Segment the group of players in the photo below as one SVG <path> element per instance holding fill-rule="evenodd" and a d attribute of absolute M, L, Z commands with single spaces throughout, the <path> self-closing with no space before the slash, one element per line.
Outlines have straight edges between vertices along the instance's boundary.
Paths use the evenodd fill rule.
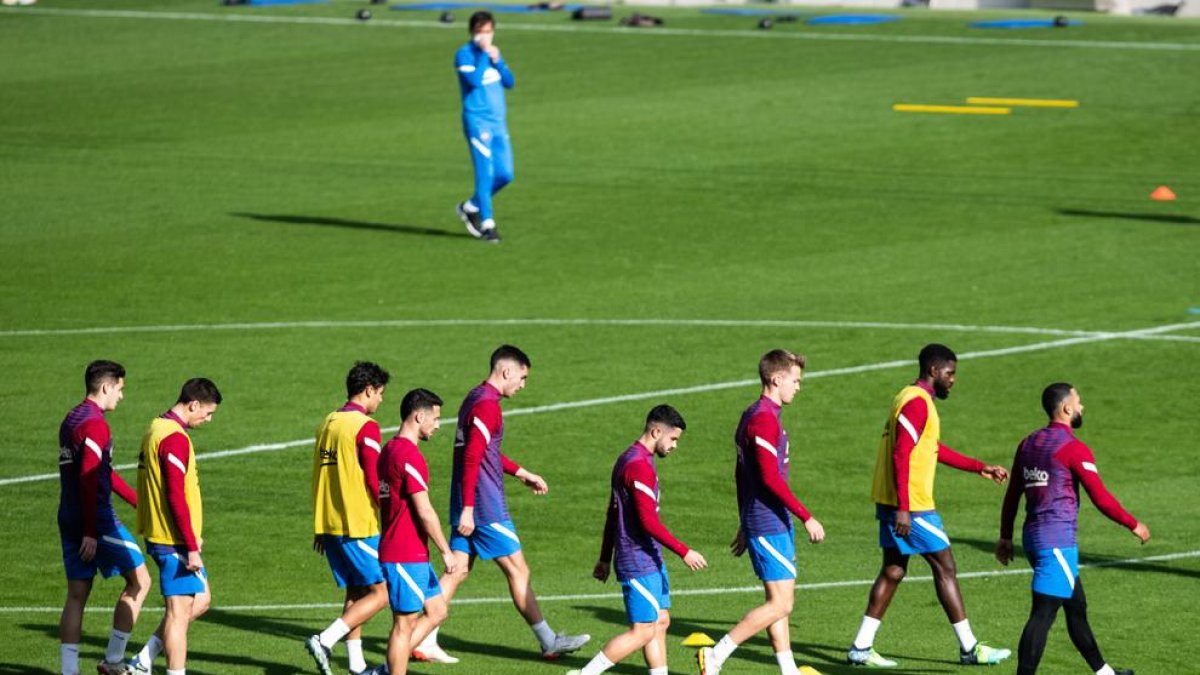
<path fill-rule="evenodd" d="M 374 418 L 390 378 L 376 363 L 357 362 L 347 376 L 347 401 L 318 427 L 313 459 L 314 550 L 324 555 L 346 598 L 341 616 L 304 644 L 322 674 L 332 675 L 332 647 L 345 641 L 351 673 L 405 673 L 410 659 L 457 663 L 436 641 L 455 593 L 478 559 L 493 560 L 505 575 L 513 601 L 548 660 L 580 650 L 591 636 L 555 633 L 541 613 L 505 496 L 504 476 L 513 476 L 538 495 L 548 492 L 546 480 L 502 454 L 504 426 L 500 403 L 525 387 L 531 360 L 517 347 L 503 345 L 492 354 L 487 379 L 469 392 L 458 410 L 450 488 L 449 540 L 429 499 L 431 477 L 419 446 L 439 429 L 442 399 L 427 389 L 412 389 L 402 398 L 400 430 L 385 444 Z M 188 626 L 208 608 L 211 596 L 202 558 L 202 505 L 189 429 L 210 421 L 222 395 L 207 378 L 188 380 L 173 407 L 152 421 L 141 442 L 136 493 L 112 470 L 112 438 L 103 416 L 122 400 L 125 371 L 112 361 L 95 361 L 85 371 L 86 398 L 68 414 L 60 429 L 60 532 L 69 591 L 60 624 L 62 674 L 77 675 L 83 611 L 96 574 L 125 577 L 100 674 L 149 673 L 155 657 L 164 652 L 168 675 L 185 674 Z M 1003 484 L 1010 472 L 955 452 L 941 443 L 936 399 L 946 399 L 955 381 L 957 358 L 948 347 L 932 343 L 919 352 L 919 379 L 896 394 L 880 441 L 872 490 L 884 559 L 847 658 L 850 664 L 887 668 L 899 665 L 874 651 L 874 637 L 913 554 L 922 556 L 932 568 L 937 595 L 954 630 L 963 665 L 997 664 L 1011 655 L 974 638 L 958 586 L 954 556 L 932 497 L 936 466 L 941 463 Z M 1072 434 L 1083 420 L 1079 393 L 1067 383 L 1054 383 L 1041 396 L 1050 423 L 1020 442 L 1003 504 L 996 556 L 1005 565 L 1013 558 L 1012 529 L 1021 497 L 1027 499 L 1023 543 L 1033 571 L 1031 612 L 1018 646 L 1018 673 L 1035 673 L 1059 607 L 1065 610 L 1071 640 L 1096 675 L 1120 675 L 1102 657 L 1087 620 L 1075 538 L 1080 484 L 1104 514 L 1146 541 L 1150 532 L 1107 492 L 1090 450 Z M 794 600 L 796 569 L 793 517 L 801 521 L 811 544 L 824 540 L 824 528 L 789 487 L 790 449 L 780 412 L 798 395 L 805 357 L 777 348 L 760 359 L 761 396 L 744 411 L 735 433 L 737 497 L 740 525 L 730 548 L 736 557 L 746 554 L 765 591 L 765 602 L 751 610 L 716 643 L 696 653 L 700 675 L 717 675 L 741 643 L 766 629 L 782 674 L 816 671 L 797 667 L 790 646 L 789 620 Z M 592 576 L 605 582 L 615 568 L 631 628 L 608 642 L 578 673 L 596 675 L 641 649 L 651 675 L 666 675 L 666 638 L 671 604 L 664 546 L 695 571 L 707 566 L 706 558 L 674 537 L 659 518 L 660 495 L 656 461 L 672 454 L 687 425 L 678 411 L 665 403 L 650 410 L 640 437 L 614 462 L 603 544 Z M 126 646 L 151 583 L 140 547 L 112 509 L 112 492 L 137 508 L 137 529 L 159 570 L 159 586 L 166 604 L 165 618 L 140 652 L 126 662 Z M 360 626 L 388 605 L 395 616 L 384 664 L 371 669 L 363 656 Z M 430 562 L 430 540 L 445 565 L 440 579 Z"/>

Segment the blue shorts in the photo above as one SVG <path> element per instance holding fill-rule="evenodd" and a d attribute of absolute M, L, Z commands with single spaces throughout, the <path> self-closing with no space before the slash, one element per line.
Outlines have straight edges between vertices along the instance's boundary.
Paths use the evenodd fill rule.
<path fill-rule="evenodd" d="M 208 589 L 207 574 L 203 568 L 194 572 L 187 569 L 188 552 L 185 546 L 174 546 L 147 542 L 146 546 L 148 555 L 153 558 L 159 569 L 159 583 L 162 596 L 166 597 L 186 595 L 195 595 L 203 593 Z"/>
<path fill-rule="evenodd" d="M 944 529 L 940 515 L 935 511 L 911 512 L 911 523 L 910 534 L 906 537 L 897 536 L 894 529 L 896 508 L 884 505 L 877 505 L 877 518 L 879 522 L 879 544 L 881 548 L 894 548 L 904 555 L 936 553 L 950 547 L 951 543 Z"/>
<path fill-rule="evenodd" d="M 790 530 L 783 533 L 767 535 L 746 535 L 748 549 L 752 565 L 756 575 L 762 581 L 796 580 L 794 531 Z"/>
<path fill-rule="evenodd" d="M 1072 598 L 1078 574 L 1078 547 L 1067 547 L 1027 552 L 1027 557 L 1033 569 L 1032 590 L 1036 593 L 1064 599 Z"/>
<path fill-rule="evenodd" d="M 65 537 L 61 539 L 64 566 L 67 578 L 71 580 L 92 580 L 98 572 L 106 579 L 118 574 L 124 574 L 144 564 L 145 559 L 134 538 L 122 524 L 117 523 L 115 528 L 98 531 L 96 551 L 91 561 L 83 561 L 79 555 L 80 540 L 73 540 Z"/>
<path fill-rule="evenodd" d="M 391 608 L 394 614 L 408 614 L 419 612 L 423 607 L 426 601 L 442 593 L 438 577 L 431 564 L 427 563 L 382 563 L 381 565 L 387 584 Z"/>
<path fill-rule="evenodd" d="M 658 621 L 660 610 L 668 610 L 671 605 L 669 595 L 669 579 L 666 568 L 662 567 L 659 571 L 644 576 L 621 580 L 622 589 L 627 616 L 630 623 L 653 623 Z"/>
<path fill-rule="evenodd" d="M 520 542 L 514 524 L 510 519 L 504 521 L 477 525 L 475 529 L 469 537 L 465 537 L 453 530 L 449 543 L 452 550 L 469 554 L 483 560 L 489 560 L 515 554 L 521 550 Z"/>
<path fill-rule="evenodd" d="M 330 566 L 335 581 L 339 587 L 364 587 L 382 583 L 385 579 L 378 560 L 379 536 L 359 538 L 335 535 L 322 535 L 324 551 Z"/>

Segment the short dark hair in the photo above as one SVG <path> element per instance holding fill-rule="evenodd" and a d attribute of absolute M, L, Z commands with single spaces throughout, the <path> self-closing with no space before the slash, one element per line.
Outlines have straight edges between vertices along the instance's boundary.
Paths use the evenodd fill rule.
<path fill-rule="evenodd" d="M 499 347 L 491 354 L 490 361 L 490 369 L 495 370 L 497 364 L 503 360 L 511 360 L 527 368 L 531 368 L 531 362 L 527 354 L 516 346 L 505 344 Z"/>
<path fill-rule="evenodd" d="M 414 412 L 421 410 L 430 410 L 434 407 L 443 405 L 443 400 L 436 394 L 429 390 L 422 388 L 418 388 L 410 391 L 405 394 L 402 400 L 400 410 L 402 420 L 406 420 Z"/>
<path fill-rule="evenodd" d="M 206 378 L 193 378 L 185 382 L 181 389 L 177 403 L 186 404 L 193 402 L 221 404 L 222 396 L 217 387 L 212 381 Z"/>
<path fill-rule="evenodd" d="M 1064 400 L 1069 397 L 1073 387 L 1071 384 L 1063 382 L 1057 382 L 1049 385 L 1043 390 L 1041 400 L 1043 409 L 1049 417 L 1053 417 Z"/>
<path fill-rule="evenodd" d="M 660 404 L 651 409 L 647 415 L 646 420 L 646 430 L 649 430 L 652 425 L 658 423 L 673 428 L 678 428 L 682 430 L 686 430 L 686 423 L 682 416 L 676 409 L 669 405 L 665 404 Z"/>
<path fill-rule="evenodd" d="M 948 347 L 944 345 L 936 343 L 931 343 L 922 348 L 918 356 L 918 361 L 921 377 L 925 376 L 932 367 L 941 367 L 958 360 L 956 354 Z"/>
<path fill-rule="evenodd" d="M 348 373 L 346 380 L 347 397 L 351 398 L 363 392 L 369 386 L 381 388 L 387 385 L 390 379 L 390 374 L 380 366 L 372 362 L 364 361 L 357 361 Z"/>
<path fill-rule="evenodd" d="M 86 392 L 90 394 L 98 393 L 102 385 L 106 382 L 114 382 L 125 377 L 126 371 L 122 365 L 113 361 L 105 360 L 94 360 L 86 367 L 84 376 Z"/>
<path fill-rule="evenodd" d="M 768 385 L 772 377 L 779 372 L 790 370 L 793 365 L 803 369 L 806 365 L 806 358 L 802 355 L 783 349 L 774 349 L 762 356 L 759 363 L 760 380 L 764 386 Z"/>
<path fill-rule="evenodd" d="M 480 27 L 489 23 L 495 25 L 495 20 L 493 14 L 487 11 L 477 11 L 471 15 L 468 21 L 468 27 L 470 35 L 474 35 Z"/>

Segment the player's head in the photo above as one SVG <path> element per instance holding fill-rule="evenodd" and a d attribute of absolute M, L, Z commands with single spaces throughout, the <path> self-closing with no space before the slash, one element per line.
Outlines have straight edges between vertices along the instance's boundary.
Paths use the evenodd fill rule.
<path fill-rule="evenodd" d="M 802 378 L 802 373 L 807 361 L 804 356 L 784 349 L 774 349 L 762 356 L 759 363 L 759 374 L 764 390 L 776 392 L 783 404 L 790 404 L 798 392 Z"/>
<path fill-rule="evenodd" d="M 368 414 L 373 414 L 382 402 L 384 391 L 390 379 L 390 374 L 377 364 L 365 361 L 357 361 L 349 372 L 346 379 L 347 400 L 353 400 L 364 408 Z"/>
<path fill-rule="evenodd" d="M 651 442 L 650 450 L 659 457 L 667 457 L 676 447 L 679 439 L 686 428 L 686 424 L 681 414 L 672 406 L 665 404 L 661 404 L 651 409 L 647 415 L 644 431 L 644 438 Z"/>
<path fill-rule="evenodd" d="M 1067 423 L 1073 428 L 1079 429 L 1083 423 L 1083 406 L 1078 392 L 1071 384 L 1063 382 L 1056 382 L 1046 387 L 1042 393 L 1042 406 L 1051 421 Z"/>
<path fill-rule="evenodd" d="M 489 37 L 494 34 L 495 24 L 494 16 L 489 11 L 477 11 L 471 15 L 468 21 L 468 29 L 470 34 L 474 40 L 478 41 L 478 36 L 485 35 Z"/>
<path fill-rule="evenodd" d="M 427 389 L 417 388 L 406 393 L 401 402 L 401 418 L 404 425 L 414 429 L 420 440 L 424 441 L 430 439 L 440 426 L 440 415 L 443 402 L 439 396 Z"/>
<path fill-rule="evenodd" d="M 932 343 L 923 347 L 918 356 L 920 379 L 929 381 L 934 389 L 935 396 L 940 399 L 946 399 L 955 383 L 957 356 L 950 348 L 942 344 Z"/>
<path fill-rule="evenodd" d="M 525 387 L 528 374 L 531 364 L 529 357 L 520 349 L 514 346 L 505 344 L 496 349 L 490 357 L 490 371 L 489 382 L 499 390 L 502 396 L 509 397 Z"/>
<path fill-rule="evenodd" d="M 206 378 L 193 378 L 185 382 L 181 390 L 174 409 L 188 427 L 195 427 L 208 422 L 222 401 L 222 396 L 217 387 L 212 381 Z"/>
<path fill-rule="evenodd" d="M 85 370 L 84 378 L 87 397 L 95 402 L 105 411 L 113 410 L 123 398 L 124 379 L 126 373 L 124 367 L 116 362 L 105 360 L 97 360 L 90 363 Z"/>

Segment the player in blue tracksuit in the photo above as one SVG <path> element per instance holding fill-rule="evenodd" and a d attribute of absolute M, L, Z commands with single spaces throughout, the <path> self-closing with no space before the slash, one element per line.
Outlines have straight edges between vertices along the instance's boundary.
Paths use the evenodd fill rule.
<path fill-rule="evenodd" d="M 492 197 L 513 180 L 513 165 L 511 145 L 506 124 L 505 89 L 511 89 L 515 83 L 514 75 L 493 43 L 495 20 L 489 12 L 481 11 L 473 14 L 468 21 L 471 39 L 456 52 L 455 65 L 462 96 L 462 114 L 464 131 L 472 158 L 475 179 L 473 196 L 455 208 L 471 235 L 494 244 L 500 240 L 493 216 Z"/>

